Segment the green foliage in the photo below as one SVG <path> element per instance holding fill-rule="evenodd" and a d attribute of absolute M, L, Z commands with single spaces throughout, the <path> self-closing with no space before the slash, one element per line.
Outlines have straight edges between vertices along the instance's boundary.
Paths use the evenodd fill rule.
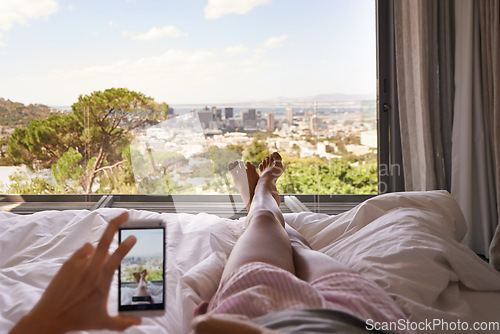
<path fill-rule="evenodd" d="M 47 182 L 45 178 L 41 176 L 37 176 L 30 178 L 27 174 L 22 172 L 19 172 L 9 176 L 11 183 L 6 190 L 6 193 L 11 194 L 35 194 L 39 195 L 46 194 L 60 193 L 60 190 Z"/>
<path fill-rule="evenodd" d="M 214 171 L 216 175 L 222 175 L 228 172 L 228 164 L 234 162 L 234 161 L 242 158 L 242 152 L 238 150 L 238 147 L 234 146 L 229 146 L 225 148 L 220 148 L 216 146 L 213 146 L 209 148 L 212 161 L 214 165 Z"/>
<path fill-rule="evenodd" d="M 35 104 L 25 105 L 21 103 L 11 101 L 0 98 L 0 125 L 16 126 L 17 125 L 27 126 L 30 122 L 36 119 L 44 119 L 48 118 L 51 113 L 50 107 L 43 105 L 39 104 Z"/>
<path fill-rule="evenodd" d="M 225 147 L 227 148 L 225 149 L 230 150 L 234 152 L 237 152 L 241 159 L 242 155 L 243 157 L 243 153 L 245 149 L 245 147 L 241 144 L 230 144 Z"/>
<path fill-rule="evenodd" d="M 100 174 L 99 183 L 99 188 L 94 192 L 104 194 L 134 194 L 138 192 L 134 177 L 133 169 L 131 159 L 130 146 L 126 146 L 121 153 L 122 162 L 112 168 L 104 168 L 102 173 Z"/>
<path fill-rule="evenodd" d="M 296 162 L 287 164 L 285 159 L 285 170 L 283 175 L 278 181 L 277 187 L 280 193 L 313 194 L 372 194 L 377 193 L 378 189 L 377 163 L 373 162 L 364 164 L 350 164 L 344 160 L 338 159 L 329 163 L 321 162 L 313 163 L 309 164 Z"/>
<path fill-rule="evenodd" d="M 78 139 L 83 131 L 83 127 L 81 127 L 74 115 L 70 114 L 66 115 L 54 114 L 46 119 L 38 119 L 33 121 L 25 128 L 17 128 L 12 134 L 9 139 L 6 153 L 13 161 L 15 165 L 25 164 L 30 168 L 36 170 L 49 168 L 71 147 L 79 151 L 83 150 L 83 145 Z"/>
<path fill-rule="evenodd" d="M 99 178 L 102 182 L 97 190 L 103 192 L 134 189 L 130 159 L 124 153 L 130 144 L 132 131 L 145 125 L 154 124 L 168 117 L 168 105 L 164 103 L 156 103 L 152 98 L 125 88 L 112 88 L 104 91 L 97 91 L 85 96 L 80 96 L 77 102 L 72 105 L 72 113 L 65 115 L 54 114 L 46 119 L 33 120 L 27 127 L 16 129 L 9 139 L 6 155 L 17 165 L 24 164 L 34 170 L 52 168 L 56 180 L 61 187 L 69 191 L 89 193 L 93 191 L 94 179 Z M 125 178 L 125 183 L 110 172 L 114 169 Z"/>
<path fill-rule="evenodd" d="M 140 265 L 136 265 L 128 268 L 122 272 L 121 282 L 135 282 L 135 279 L 133 275 L 134 272 L 141 272 L 144 268 L 144 267 Z M 147 275 L 146 279 L 149 281 L 162 281 L 163 279 L 163 271 L 157 270 L 153 270 L 149 269 Z"/>
<path fill-rule="evenodd" d="M 52 174 L 57 182 L 61 185 L 66 189 L 72 192 L 76 192 L 77 181 L 82 174 L 83 167 L 79 163 L 82 159 L 82 155 L 77 150 L 73 148 L 69 148 L 58 160 L 51 168 L 52 170 Z M 68 182 L 66 182 L 70 180 L 74 181 L 68 184 Z"/>
<path fill-rule="evenodd" d="M 263 132 L 259 131 L 260 132 L 252 132 L 248 135 L 258 141 L 263 141 L 267 139 L 268 138 L 273 136 L 273 132 L 271 131 L 267 131 Z"/>
<path fill-rule="evenodd" d="M 265 143 L 256 139 L 254 139 L 249 147 L 244 151 L 243 156 L 244 160 L 250 162 L 256 166 L 258 166 L 263 159 L 270 154 L 270 152 L 267 147 Z"/>

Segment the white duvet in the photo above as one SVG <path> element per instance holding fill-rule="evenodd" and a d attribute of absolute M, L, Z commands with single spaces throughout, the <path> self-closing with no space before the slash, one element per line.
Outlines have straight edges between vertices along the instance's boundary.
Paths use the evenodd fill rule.
<path fill-rule="evenodd" d="M 314 248 L 336 258 L 348 266 L 372 279 L 388 292 L 404 310 L 415 325 L 438 319 L 449 322 L 460 321 L 472 326 L 476 322 L 500 323 L 500 274 L 466 247 L 459 243 L 466 231 L 466 226 L 458 205 L 446 191 L 399 193 L 378 196 L 341 215 L 332 216 L 308 212 L 284 215 L 286 222 L 300 232 Z M 48 211 L 25 216 L 0 211 L 0 332 L 7 332 L 36 302 L 60 266 L 71 253 L 86 242 L 97 243 L 108 221 L 124 210 L 118 209 L 102 209 L 95 211 Z M 129 210 L 131 219 L 162 218 L 167 224 L 167 313 L 161 318 L 143 319 L 143 325 L 128 329 L 126 333 L 189 333 L 193 310 L 200 301 L 210 299 L 216 289 L 228 254 L 243 229 L 245 219 L 232 220 L 206 214 L 160 214 L 144 211 Z M 115 278 L 109 301 L 110 312 L 117 312 L 117 286 Z M 419 332 L 431 332 L 428 326 Z"/>

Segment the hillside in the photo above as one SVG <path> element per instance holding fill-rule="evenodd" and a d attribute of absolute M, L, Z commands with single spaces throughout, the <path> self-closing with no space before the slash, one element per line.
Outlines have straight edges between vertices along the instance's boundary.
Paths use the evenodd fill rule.
<path fill-rule="evenodd" d="M 21 103 L 11 101 L 0 98 L 0 125 L 3 126 L 7 125 L 11 126 L 20 125 L 27 126 L 31 121 L 36 119 L 47 118 L 51 113 L 51 108 L 47 106 L 39 104 L 35 104 L 25 105 Z"/>

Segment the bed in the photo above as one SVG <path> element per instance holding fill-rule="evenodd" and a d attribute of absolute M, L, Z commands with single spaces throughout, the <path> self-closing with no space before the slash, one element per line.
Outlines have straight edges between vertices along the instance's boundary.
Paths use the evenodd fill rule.
<path fill-rule="evenodd" d="M 330 216 L 325 214 L 306 212 L 285 214 L 286 222 L 302 234 L 313 248 L 336 258 L 348 266 L 372 279 L 389 293 L 406 313 L 415 326 L 421 325 L 420 333 L 432 333 L 437 328 L 424 327 L 425 323 L 437 319 L 448 322 L 460 321 L 471 326 L 476 322 L 489 322 L 490 329 L 482 332 L 500 332 L 490 327 L 500 323 L 500 273 L 459 242 L 466 232 L 466 224 L 457 203 L 446 191 L 430 191 L 386 194 L 372 198 L 344 213 Z M 94 211 L 82 210 L 46 211 L 28 215 L 20 215 L 0 211 L 0 332 L 6 332 L 34 305 L 60 266 L 71 253 L 87 241 L 96 244 L 108 221 L 124 209 L 100 209 Z M 144 319 L 142 325 L 128 329 L 125 333 L 189 333 L 193 311 L 199 302 L 210 299 L 216 289 L 225 263 L 233 245 L 244 228 L 245 218 L 234 220 L 211 214 L 159 213 L 128 209 L 131 219 L 161 219 L 167 223 L 167 261 L 166 268 L 167 290 L 167 312 L 163 317 Z M 117 310 L 116 278 L 112 287 L 108 305 L 111 313 Z"/>

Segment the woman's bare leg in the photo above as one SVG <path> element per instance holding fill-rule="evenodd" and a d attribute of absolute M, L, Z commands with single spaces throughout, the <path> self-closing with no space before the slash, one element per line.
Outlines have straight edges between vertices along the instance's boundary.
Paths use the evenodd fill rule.
<path fill-rule="evenodd" d="M 249 214 L 247 221 L 247 228 L 234 247 L 223 274 L 224 277 L 243 264 L 255 261 L 261 261 L 273 264 L 283 268 L 295 274 L 298 278 L 310 282 L 324 275 L 339 271 L 349 271 L 350 269 L 330 256 L 311 249 L 309 243 L 293 228 L 286 226 L 287 237 L 284 241 L 282 228 L 276 228 L 276 224 L 260 224 L 260 218 L 255 228 L 250 228 L 254 211 L 267 215 L 266 219 L 276 222 L 276 218 L 284 227 L 284 219 L 279 208 L 280 198 L 275 186 L 275 181 L 271 183 L 271 188 L 261 187 L 262 196 L 257 196 L 255 206 L 253 203 L 257 185 L 260 179 L 254 166 L 247 162 L 245 167 L 242 161 L 229 164 L 229 169 L 247 207 Z M 275 175 L 276 179 L 281 175 L 282 171 L 281 157 L 276 153 L 265 159 L 259 166 L 259 170 L 265 175 L 266 169 L 270 166 L 271 160 L 278 159 L 281 170 Z M 288 248 L 291 243 L 292 249 L 292 263 L 288 262 L 290 249 Z M 276 244 L 280 251 L 270 250 Z M 278 242 L 269 239 L 270 237 L 277 238 Z M 272 228 L 273 232 L 269 234 L 268 230 Z M 264 236 L 267 241 L 262 241 Z M 273 198 L 273 202 L 269 195 Z"/>
<path fill-rule="evenodd" d="M 293 256 L 296 276 L 304 281 L 311 282 L 325 275 L 340 271 L 352 271 L 350 269 L 339 261 L 325 254 L 315 250 L 312 250 L 310 245 L 307 241 L 301 234 L 291 227 L 287 225 L 285 228 L 290 238 L 293 251 Z"/>
<path fill-rule="evenodd" d="M 278 153 L 274 153 L 265 158 L 259 166 L 261 173 L 256 185 L 253 197 L 248 204 L 250 208 L 245 231 L 234 246 L 224 270 L 223 275 L 223 279 L 225 277 L 244 264 L 258 261 L 268 263 L 276 266 L 295 274 L 292 249 L 288 235 L 284 228 L 284 219 L 279 207 L 279 196 L 276 187 L 276 181 L 283 172 L 283 168 L 281 157 Z"/>

